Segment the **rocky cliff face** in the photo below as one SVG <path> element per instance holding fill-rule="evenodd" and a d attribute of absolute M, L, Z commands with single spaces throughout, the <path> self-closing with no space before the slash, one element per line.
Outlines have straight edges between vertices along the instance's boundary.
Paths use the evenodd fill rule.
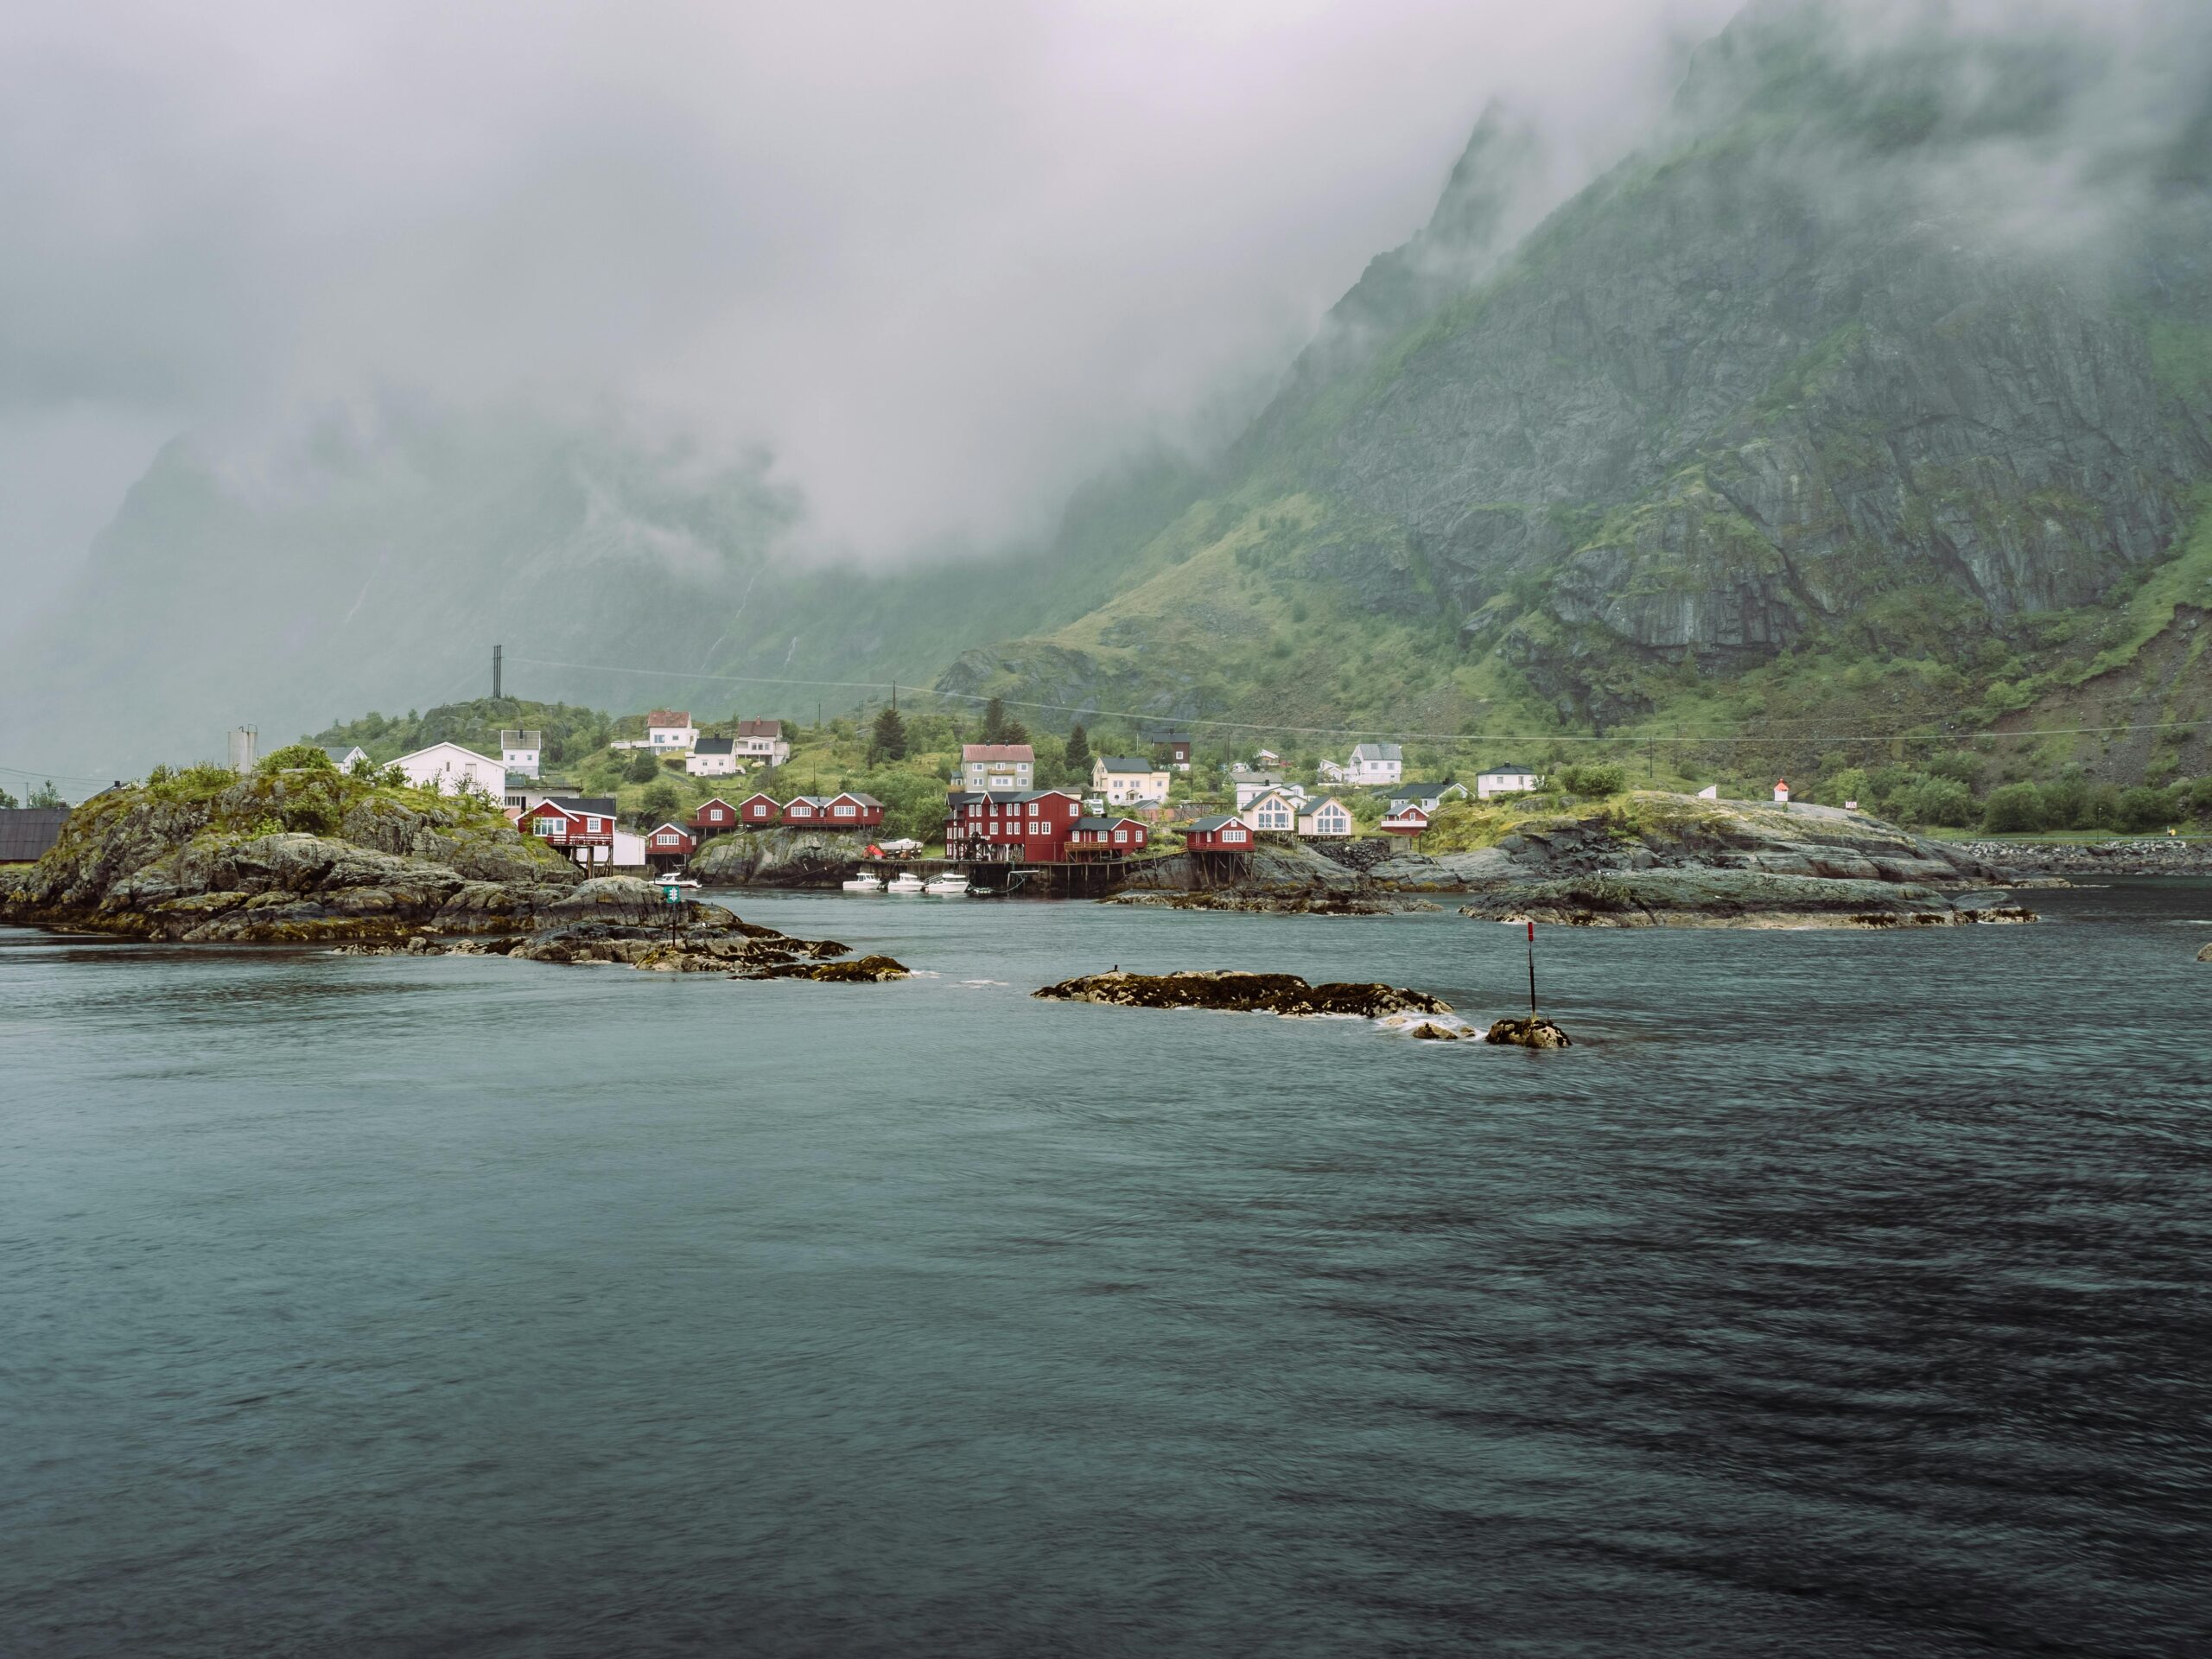
<path fill-rule="evenodd" d="M 1695 59 L 1669 122 L 1640 151 L 1505 249 L 1495 245 L 1527 152 L 1479 134 L 1446 199 L 1488 204 L 1458 242 L 1437 226 L 1370 270 L 1213 482 L 1215 500 L 1236 504 L 1213 575 L 1330 607 L 1407 624 L 1402 649 L 1489 659 L 1565 717 L 1605 723 L 1649 712 L 1691 675 L 1731 674 L 1798 650 L 1906 656 L 2036 650 L 2039 617 L 2112 603 L 2145 568 L 2175 556 L 2212 472 L 2212 16 L 2168 15 L 2156 49 L 2138 59 L 2046 17 L 1872 36 L 1853 9 L 1761 0 Z M 1071 687 L 1192 715 L 1242 706 L 1206 683 L 1200 655 L 1173 650 L 1190 592 L 1166 586 L 1148 606 L 1125 601 L 1109 622 L 970 655 L 945 683 L 963 690 Z M 1255 632 L 1294 656 L 1299 635 L 1257 594 L 1213 645 L 1216 664 Z"/>

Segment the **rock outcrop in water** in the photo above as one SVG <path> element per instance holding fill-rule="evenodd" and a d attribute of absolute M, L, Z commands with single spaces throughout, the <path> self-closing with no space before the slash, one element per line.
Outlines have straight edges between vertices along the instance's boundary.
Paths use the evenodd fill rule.
<path fill-rule="evenodd" d="M 1113 972 L 1081 976 L 1040 988 L 1033 995 L 1040 999 L 1156 1008 L 1195 1008 L 1231 1012 L 1262 1012 L 1287 1016 L 1340 1015 L 1374 1018 L 1403 1013 L 1449 1014 L 1450 1005 L 1428 994 L 1375 983 L 1332 982 L 1313 985 L 1296 975 L 1219 970 L 1181 970 L 1162 975 Z"/>
<path fill-rule="evenodd" d="M 1492 1024 L 1483 1039 L 1488 1044 L 1516 1046 L 1534 1049 L 1550 1050 L 1572 1046 L 1571 1040 L 1564 1031 L 1547 1017 L 1532 1015 L 1502 1019 Z"/>

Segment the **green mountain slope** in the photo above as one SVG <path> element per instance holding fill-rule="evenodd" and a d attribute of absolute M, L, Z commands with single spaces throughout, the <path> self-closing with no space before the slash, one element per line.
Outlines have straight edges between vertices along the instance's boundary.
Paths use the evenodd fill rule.
<path fill-rule="evenodd" d="M 1090 708 L 1293 724 L 1647 733 L 1769 729 L 1781 759 L 1824 736 L 2171 719 L 2204 711 L 2196 626 L 2212 599 L 2196 527 L 2212 465 L 2212 158 L 2202 23 L 2148 92 L 2063 32 L 1851 40 L 1821 6 L 1758 5 L 1695 59 L 1665 131 L 1502 255 L 1462 231 L 1470 169 L 1512 168 L 1521 153 L 1480 133 L 1431 227 L 1377 268 L 1423 273 L 1420 283 L 1362 282 L 1287 385 L 1173 525 L 1131 559 L 1132 582 L 1098 611 L 1046 634 L 964 653 L 941 686 Z M 2207 769 L 2202 733 L 2164 744 L 2158 764 Z M 2082 739 L 2074 758 L 2125 768 L 2140 757 Z M 1482 188 L 1492 202 L 1515 195 L 1503 172 Z"/>

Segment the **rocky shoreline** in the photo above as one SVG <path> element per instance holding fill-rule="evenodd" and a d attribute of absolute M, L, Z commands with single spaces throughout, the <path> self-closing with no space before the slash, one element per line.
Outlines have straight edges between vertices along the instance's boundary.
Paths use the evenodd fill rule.
<path fill-rule="evenodd" d="M 112 791 L 74 815 L 62 838 L 37 864 L 0 878 L 0 923 L 183 943 L 324 943 L 351 954 L 497 955 L 551 963 L 620 964 L 648 970 L 856 982 L 904 977 L 907 969 L 887 957 L 831 963 L 851 953 L 842 943 L 797 939 L 694 899 L 670 905 L 655 885 L 631 876 L 593 877 L 517 833 L 498 813 L 464 803 L 432 803 L 331 774 L 301 779 L 280 772 L 183 795 L 158 783 Z M 282 828 L 289 821 L 316 823 L 326 833 Z"/>
<path fill-rule="evenodd" d="M 2212 842 L 2159 836 L 2085 843 L 2016 842 L 1956 843 L 1967 855 L 2030 877 L 2212 876 Z"/>
<path fill-rule="evenodd" d="M 1528 819 L 1487 848 L 1437 852 L 1372 839 L 1341 843 L 1262 842 L 1229 885 L 1211 885 L 1208 868 L 1186 858 L 1161 859 L 1107 902 L 1156 906 L 1338 915 L 1375 915 L 1431 907 L 1423 895 L 1466 897 L 1462 913 L 1485 920 L 1521 918 L 1584 925 L 1866 927 L 2035 920 L 2032 912 L 2003 902 L 2018 876 L 1976 845 L 1928 841 L 1870 816 L 1831 808 L 1714 802 L 1656 791 L 1637 791 L 1627 805 Z"/>

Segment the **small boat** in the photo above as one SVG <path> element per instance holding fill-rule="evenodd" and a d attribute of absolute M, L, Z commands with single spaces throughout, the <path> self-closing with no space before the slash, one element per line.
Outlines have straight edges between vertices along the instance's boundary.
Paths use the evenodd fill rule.
<path fill-rule="evenodd" d="M 871 873 L 862 872 L 842 882 L 842 890 L 849 892 L 879 893 L 884 891 L 884 884 L 881 877 Z"/>
<path fill-rule="evenodd" d="M 902 872 L 887 882 L 886 891 L 892 893 L 918 894 L 926 892 L 925 884 L 920 876 L 911 872 Z"/>
<path fill-rule="evenodd" d="M 937 896 L 964 896 L 969 892 L 969 883 L 965 875 L 958 873 L 949 873 L 934 877 L 927 882 L 925 890 L 928 894 Z"/>
<path fill-rule="evenodd" d="M 673 887 L 683 889 L 698 889 L 702 885 L 698 880 L 686 876 L 663 876 L 655 878 L 655 885 L 665 887 Z"/>

